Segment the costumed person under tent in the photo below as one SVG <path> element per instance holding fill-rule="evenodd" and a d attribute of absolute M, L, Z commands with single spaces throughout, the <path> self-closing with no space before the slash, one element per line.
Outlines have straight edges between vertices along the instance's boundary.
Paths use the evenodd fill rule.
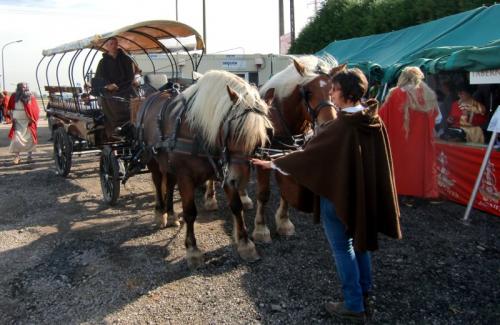
<path fill-rule="evenodd" d="M 424 75 L 418 67 L 405 67 L 398 78 L 397 86 L 390 90 L 385 102 L 382 106 L 379 113 L 387 129 L 394 165 L 394 170 L 397 193 L 402 196 L 403 203 L 410 206 L 414 204 L 414 198 L 434 199 L 438 197 L 438 190 L 436 169 L 435 136 L 435 124 L 439 111 L 436 93 L 423 81 Z"/>
<path fill-rule="evenodd" d="M 460 128 L 465 132 L 465 138 L 467 142 L 484 144 L 485 140 L 484 133 L 481 127 L 486 123 L 487 119 L 486 109 L 484 105 L 477 101 L 471 96 L 473 92 L 471 87 L 465 84 L 463 84 L 458 86 L 458 100 L 452 103 L 450 114 L 447 120 L 451 127 Z"/>
<path fill-rule="evenodd" d="M 9 152 L 15 154 L 14 164 L 19 164 L 21 160 L 20 156 L 20 152 L 28 152 L 27 158 L 27 162 L 33 162 L 32 153 L 36 148 L 38 142 L 37 131 L 37 124 L 39 117 L 39 107 L 35 97 L 31 93 L 26 82 L 17 83 L 16 92 L 10 98 L 8 105 L 9 114 L 12 119 L 12 126 L 8 135 L 11 141 Z"/>
<path fill-rule="evenodd" d="M 326 302 L 325 309 L 333 316 L 358 322 L 365 322 L 370 315 L 368 299 L 372 289 L 371 252 L 378 249 L 378 233 L 383 233 L 393 238 L 402 238 L 399 220 L 400 213 L 394 186 L 391 155 L 385 128 L 377 113 L 378 103 L 375 99 L 367 102 L 368 107 L 363 106 L 360 101 L 367 89 L 368 82 L 360 69 L 348 69 L 334 75 L 332 99 L 340 111 L 337 118 L 320 124 L 314 137 L 309 141 L 304 149 L 271 161 L 252 159 L 253 164 L 269 169 L 273 168 L 286 175 L 299 184 L 299 189 L 306 189 L 320 196 L 320 212 L 322 224 L 332 252 L 342 287 L 344 302 Z M 295 195 L 282 187 L 282 194 L 286 200 Z M 328 109 L 322 109 L 318 114 L 318 122 L 323 111 Z"/>

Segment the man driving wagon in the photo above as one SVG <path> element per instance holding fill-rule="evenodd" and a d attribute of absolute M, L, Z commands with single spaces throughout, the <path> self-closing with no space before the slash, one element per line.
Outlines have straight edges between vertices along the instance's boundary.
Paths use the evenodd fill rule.
<path fill-rule="evenodd" d="M 138 78 L 141 72 L 137 65 L 123 50 L 118 47 L 118 42 L 117 38 L 113 37 L 106 42 L 105 47 L 107 51 L 103 53 L 103 56 L 98 65 L 95 76 L 96 83 L 100 83 L 102 93 L 125 98 L 138 97 L 138 89 L 139 85 Z"/>
<path fill-rule="evenodd" d="M 130 111 L 133 106 L 139 106 L 140 101 L 136 100 L 139 96 L 139 79 L 141 71 L 135 62 L 120 48 L 116 37 L 110 37 L 104 45 L 105 51 L 97 67 L 96 73 L 92 83 L 93 92 L 100 97 L 100 102 L 105 118 L 104 124 L 107 138 L 111 140 L 117 136 L 116 128 L 125 124 L 130 121 Z"/>

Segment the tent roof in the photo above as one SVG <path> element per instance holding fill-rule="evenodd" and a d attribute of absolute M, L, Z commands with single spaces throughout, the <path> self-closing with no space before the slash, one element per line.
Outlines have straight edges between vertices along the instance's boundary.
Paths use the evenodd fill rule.
<path fill-rule="evenodd" d="M 400 68 L 412 64 L 419 65 L 432 71 L 464 69 L 474 71 L 495 67 L 500 67 L 500 59 L 498 55 L 500 48 L 500 43 L 494 41 L 500 40 L 500 29 L 495 27 L 500 19 L 500 5 L 495 5 L 488 7 L 482 7 L 422 24 L 391 32 L 333 42 L 316 54 L 320 55 L 327 53 L 336 57 L 339 62 L 346 62 L 350 65 L 360 67 L 369 74 L 381 77 L 386 81 L 392 80 Z"/>
<path fill-rule="evenodd" d="M 61 45 L 51 49 L 43 50 L 42 54 L 46 56 L 73 51 L 86 48 L 96 48 L 100 49 L 107 40 L 112 37 L 116 37 L 120 47 L 130 53 L 143 53 L 143 48 L 148 52 L 159 52 L 163 51 L 156 41 L 179 40 L 183 38 L 194 37 L 196 42 L 192 47 L 197 50 L 201 50 L 205 47 L 202 38 L 197 31 L 185 24 L 175 21 L 159 20 L 147 21 L 124 27 L 117 30 L 100 35 L 95 35 L 84 39 Z M 182 44 L 177 43 L 175 46 L 176 49 L 182 48 Z"/>

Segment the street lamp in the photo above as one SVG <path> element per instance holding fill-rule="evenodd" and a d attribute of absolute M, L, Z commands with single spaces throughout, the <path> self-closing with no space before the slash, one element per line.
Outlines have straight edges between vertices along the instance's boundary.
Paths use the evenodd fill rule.
<path fill-rule="evenodd" d="M 1 54 L 2 68 L 2 82 L 3 90 L 5 90 L 5 82 L 4 65 L 4 51 L 5 47 L 11 44 L 16 43 L 22 42 L 22 40 L 15 40 L 17 41 L 12 41 L 7 43 L 4 45 L 3 45 Z"/>

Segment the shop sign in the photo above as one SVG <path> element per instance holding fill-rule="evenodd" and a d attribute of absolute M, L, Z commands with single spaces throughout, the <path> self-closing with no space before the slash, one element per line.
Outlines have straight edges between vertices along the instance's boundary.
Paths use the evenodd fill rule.
<path fill-rule="evenodd" d="M 231 56 L 227 55 L 226 58 L 222 60 L 222 68 L 229 71 L 245 69 L 247 65 L 246 64 L 246 60 Z"/>
<path fill-rule="evenodd" d="M 496 84 L 500 83 L 500 69 L 494 69 L 492 70 L 486 70 L 474 72 L 470 72 L 470 83 L 473 84 Z"/>

